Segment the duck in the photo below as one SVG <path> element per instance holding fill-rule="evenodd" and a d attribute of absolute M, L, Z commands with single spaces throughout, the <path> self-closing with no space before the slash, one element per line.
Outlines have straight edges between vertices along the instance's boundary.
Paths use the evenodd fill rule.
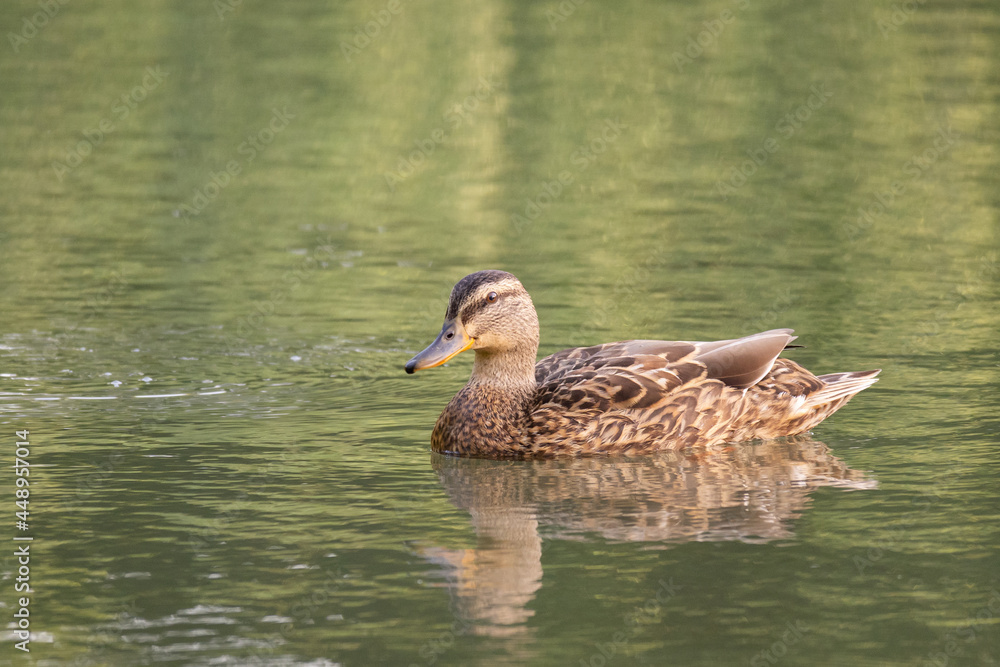
<path fill-rule="evenodd" d="M 499 270 L 482 270 L 463 277 L 451 291 L 442 329 L 434 341 L 405 364 L 406 374 L 439 366 L 466 350 L 474 350 L 474 363 L 468 383 L 449 401 L 437 420 L 431 436 L 431 449 L 438 453 L 477 458 L 520 459 L 614 455 L 634 456 L 662 451 L 791 436 L 807 432 L 847 403 L 854 395 L 876 382 L 881 369 L 815 375 L 792 360 L 778 356 L 796 339 L 791 329 L 774 329 L 739 338 L 708 342 L 629 340 L 567 349 L 536 361 L 540 338 L 538 317 L 529 293 L 512 273 Z"/>

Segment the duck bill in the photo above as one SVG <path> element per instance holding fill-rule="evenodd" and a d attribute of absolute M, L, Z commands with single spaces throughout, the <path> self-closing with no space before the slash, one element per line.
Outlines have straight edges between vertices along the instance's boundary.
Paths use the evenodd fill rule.
<path fill-rule="evenodd" d="M 474 338 L 469 337 L 461 323 L 456 320 L 446 320 L 440 333 L 432 344 L 408 361 L 405 367 L 406 373 L 411 374 L 416 371 L 435 367 L 445 363 L 452 358 L 462 352 L 471 348 L 475 342 Z"/>

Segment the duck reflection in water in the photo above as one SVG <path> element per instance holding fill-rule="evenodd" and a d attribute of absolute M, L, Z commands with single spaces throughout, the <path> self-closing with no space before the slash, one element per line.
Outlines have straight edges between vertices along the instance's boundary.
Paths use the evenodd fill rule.
<path fill-rule="evenodd" d="M 475 548 L 454 550 L 435 547 L 420 548 L 421 555 L 442 567 L 457 613 L 468 633 L 491 636 L 530 635 L 526 622 L 534 613 L 529 606 L 542 582 L 542 540 L 596 540 L 618 542 L 643 542 L 655 547 L 694 541 L 739 541 L 759 543 L 792 537 L 792 522 L 803 513 L 815 488 L 828 487 L 859 490 L 876 488 L 877 482 L 834 457 L 827 446 L 805 435 L 762 442 L 663 452 L 641 459 L 592 458 L 522 462 L 469 459 L 432 454 L 432 464 L 452 504 L 469 513 L 478 539 Z"/>

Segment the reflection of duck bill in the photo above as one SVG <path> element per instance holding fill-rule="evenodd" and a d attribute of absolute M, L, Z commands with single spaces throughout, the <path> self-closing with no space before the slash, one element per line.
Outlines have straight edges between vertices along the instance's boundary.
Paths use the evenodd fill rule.
<path fill-rule="evenodd" d="M 456 319 L 450 319 L 445 321 L 440 333 L 432 344 L 408 361 L 405 367 L 406 372 L 411 374 L 418 370 L 423 370 L 441 365 L 460 353 L 471 348 L 475 342 L 474 338 L 469 337 L 461 323 Z"/>

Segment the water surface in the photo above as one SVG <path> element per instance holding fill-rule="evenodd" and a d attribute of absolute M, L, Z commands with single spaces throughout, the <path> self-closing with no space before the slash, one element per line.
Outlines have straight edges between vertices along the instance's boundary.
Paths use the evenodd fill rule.
<path fill-rule="evenodd" d="M 32 642 L 27 656 L 5 639 L 2 659 L 40 665 L 495 665 L 991 665 L 1000 660 L 1000 510 L 998 474 L 997 227 L 1000 14 L 984 3 L 914 4 L 728 2 L 686 3 L 253 3 L 67 3 L 49 17 L 33 2 L 4 3 L 0 18 L 7 40 L 0 52 L 0 313 L 0 418 L 12 460 L 16 430 L 31 430 Z M 469 375 L 471 357 L 410 377 L 401 366 L 438 332 L 452 284 L 483 267 L 518 274 L 538 306 L 545 355 L 569 346 L 632 338 L 709 340 L 792 326 L 806 347 L 788 354 L 817 373 L 884 368 L 880 381 L 807 437 L 626 460 L 523 462 L 466 461 L 432 456 L 428 441 L 436 415 Z M 13 548 L 0 557 L 8 624 L 16 608 Z M 0 491 L 13 513 L 14 481 L 8 472 Z"/>

